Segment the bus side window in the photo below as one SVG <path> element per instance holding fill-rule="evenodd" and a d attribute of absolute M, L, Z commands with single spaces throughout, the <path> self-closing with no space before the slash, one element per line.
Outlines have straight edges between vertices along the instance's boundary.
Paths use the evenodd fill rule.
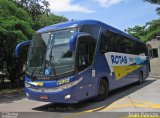
<path fill-rule="evenodd" d="M 132 54 L 136 55 L 145 54 L 147 55 L 147 52 L 146 45 L 130 39 L 130 38 L 124 36 L 114 32 L 112 32 L 108 30 L 107 32 L 107 30 L 105 31 L 101 34 L 101 38 L 100 47 L 99 54 L 101 55 L 107 52 L 114 52 L 128 54 Z"/>
<path fill-rule="evenodd" d="M 112 37 L 110 34 L 110 32 L 106 31 L 104 31 L 101 36 L 100 50 L 99 52 L 100 54 L 101 55 L 105 53 L 110 51 L 110 47 L 109 46 L 111 42 L 110 41 Z"/>

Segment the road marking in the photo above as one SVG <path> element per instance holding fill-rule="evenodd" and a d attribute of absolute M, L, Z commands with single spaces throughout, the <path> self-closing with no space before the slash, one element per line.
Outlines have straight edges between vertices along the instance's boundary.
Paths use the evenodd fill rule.
<path fill-rule="evenodd" d="M 124 108 L 129 108 L 127 107 L 134 108 L 145 108 L 156 109 L 160 109 L 160 103 L 155 103 L 142 100 L 139 100 L 131 98 L 123 98 L 119 100 L 112 103 L 111 105 L 107 106 L 104 105 L 100 107 L 92 109 L 86 110 L 81 112 L 66 116 L 63 118 L 74 118 L 80 116 L 82 116 L 90 112 L 96 112 L 100 111 L 104 112 L 104 111 L 117 109 Z M 123 118 L 128 118 L 128 116 L 124 116 Z M 160 118 L 158 117 L 157 117 L 155 118 Z"/>
<path fill-rule="evenodd" d="M 72 118 L 84 115 L 85 114 L 87 113 L 85 112 L 78 112 L 80 113 L 75 113 L 71 115 L 66 116 L 63 118 Z"/>
<path fill-rule="evenodd" d="M 149 116 L 133 116 L 135 117 L 128 116 L 124 116 L 119 118 L 160 118 L 160 116 L 151 116 L 153 117 Z"/>
<path fill-rule="evenodd" d="M 117 109 L 130 107 L 131 108 L 145 108 L 156 109 L 160 109 L 160 103 L 155 103 L 142 100 L 138 100 L 131 98 L 133 99 L 129 98 L 131 99 L 127 98 L 123 98 L 119 100 L 112 103 L 111 105 L 107 106 L 103 106 L 98 108 L 92 109 L 90 109 L 83 112 L 92 112 L 101 111 L 112 110 Z"/>

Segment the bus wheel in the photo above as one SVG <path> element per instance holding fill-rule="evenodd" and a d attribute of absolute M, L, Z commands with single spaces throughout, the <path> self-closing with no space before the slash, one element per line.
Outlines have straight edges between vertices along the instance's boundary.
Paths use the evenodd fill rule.
<path fill-rule="evenodd" d="M 143 79 L 143 73 L 141 71 L 139 74 L 139 84 L 142 84 L 144 80 Z"/>
<path fill-rule="evenodd" d="M 103 78 L 100 82 L 99 86 L 98 95 L 95 99 L 95 101 L 101 101 L 105 100 L 108 96 L 109 90 L 108 91 L 109 86 L 108 88 L 108 84 Z"/>

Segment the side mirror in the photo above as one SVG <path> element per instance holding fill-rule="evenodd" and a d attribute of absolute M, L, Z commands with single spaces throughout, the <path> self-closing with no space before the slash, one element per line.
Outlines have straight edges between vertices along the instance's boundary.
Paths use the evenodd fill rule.
<path fill-rule="evenodd" d="M 31 41 L 29 40 L 25 41 L 24 41 L 20 43 L 16 46 L 15 53 L 16 57 L 19 58 L 20 54 L 21 47 L 28 45 L 30 45 Z"/>
<path fill-rule="evenodd" d="M 74 33 L 69 42 L 69 45 L 70 51 L 74 51 L 76 48 L 76 44 L 80 37 L 86 36 L 90 36 L 90 34 L 83 32 L 77 32 L 79 33 Z"/>

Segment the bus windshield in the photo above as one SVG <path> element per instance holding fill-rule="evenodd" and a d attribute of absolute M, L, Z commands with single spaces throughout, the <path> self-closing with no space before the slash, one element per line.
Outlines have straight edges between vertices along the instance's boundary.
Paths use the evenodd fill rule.
<path fill-rule="evenodd" d="M 27 65 L 26 71 L 31 75 L 34 74 L 34 75 L 57 75 L 69 72 L 73 70 L 74 68 L 74 66 L 75 52 L 69 50 L 69 41 L 74 32 L 78 31 L 77 30 L 76 28 L 71 28 L 73 29 L 69 29 L 51 32 L 43 33 L 36 34 L 33 39 L 32 43 L 29 50 Z M 51 72 L 50 74 L 49 73 L 45 73 L 45 71 L 48 67 L 49 68 Z"/>

